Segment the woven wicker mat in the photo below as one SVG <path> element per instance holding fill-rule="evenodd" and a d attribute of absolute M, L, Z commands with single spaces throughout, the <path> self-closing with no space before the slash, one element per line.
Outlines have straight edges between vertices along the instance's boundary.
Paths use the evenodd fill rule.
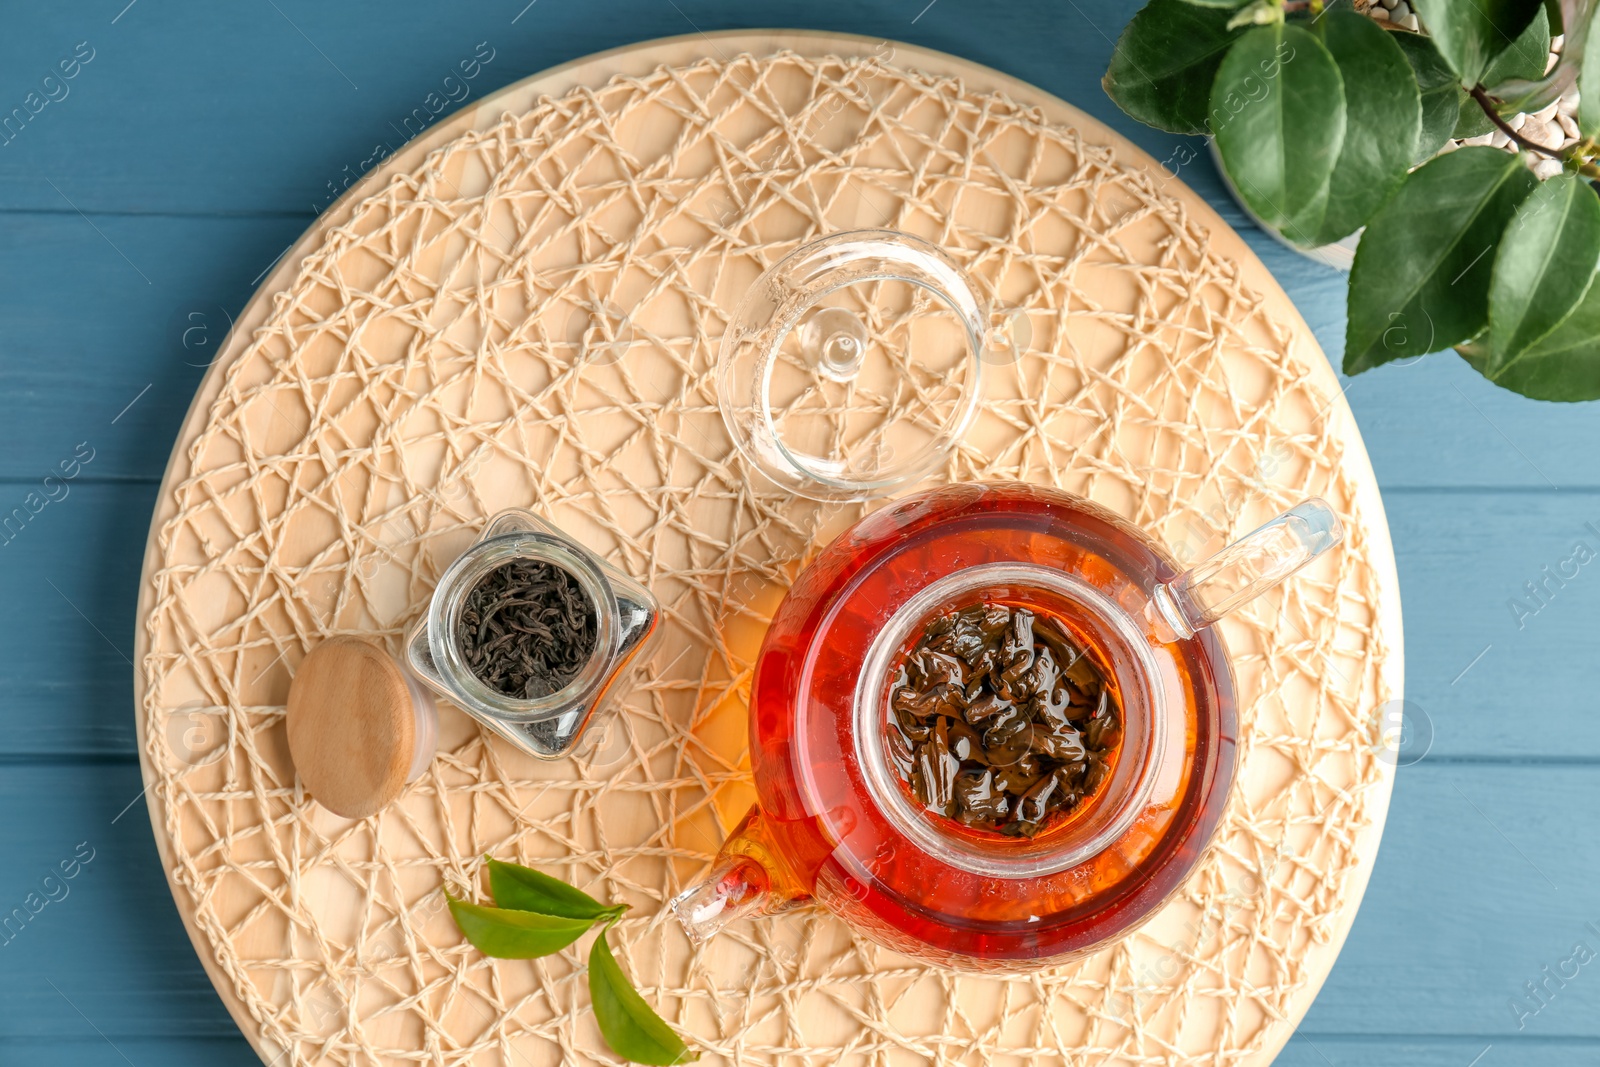
<path fill-rule="evenodd" d="M 270 1063 L 544 1064 L 610 1060 L 593 1025 L 579 950 L 536 962 L 487 961 L 462 941 L 442 906 L 441 886 L 480 893 L 483 854 L 535 864 L 633 909 L 612 938 L 641 991 L 710 1058 L 755 1063 L 1246 1063 L 1270 1060 L 1311 1001 L 1348 929 L 1378 844 L 1392 776 L 1380 748 L 1379 705 L 1400 695 L 1399 597 L 1385 522 L 1365 453 L 1333 374 L 1293 308 L 1243 243 L 1188 189 L 1108 129 L 1024 84 L 934 53 L 861 39 L 783 34 L 685 38 L 593 58 L 492 96 L 407 148 L 336 205 L 264 285 L 202 388 L 174 454 L 152 530 L 141 596 L 138 718 L 150 811 L 176 899 L 203 961 L 244 1032 Z M 695 956 L 662 905 L 702 869 L 750 798 L 743 731 L 749 667 L 767 616 L 801 561 L 862 508 L 820 508 L 760 487 L 731 455 L 708 373 L 728 309 L 757 273 L 806 238 L 861 225 L 904 229 L 943 244 L 1011 313 L 1021 352 L 988 368 L 981 419 L 938 479 L 1023 478 L 1058 484 L 1130 516 L 1192 560 L 1308 494 L 1325 495 L 1346 517 L 1348 542 L 1306 574 L 1223 624 L 1239 673 L 1244 728 L 1241 779 L 1214 847 L 1178 899 L 1140 933 L 1082 963 L 1019 979 L 957 977 L 858 942 L 832 917 L 811 909 L 740 925 Z M 440 755 L 396 805 L 364 822 L 335 818 L 302 793 L 286 754 L 282 710 L 292 672 L 308 648 L 332 633 L 369 633 L 394 649 L 440 573 L 498 508 L 532 506 L 652 586 L 666 607 L 666 645 L 588 759 L 538 764 L 443 708 Z"/>

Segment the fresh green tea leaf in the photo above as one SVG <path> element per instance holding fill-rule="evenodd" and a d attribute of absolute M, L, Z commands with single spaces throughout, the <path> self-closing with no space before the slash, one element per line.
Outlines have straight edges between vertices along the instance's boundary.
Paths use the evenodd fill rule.
<path fill-rule="evenodd" d="M 1414 7 L 1425 24 L 1439 51 L 1457 75 L 1462 85 L 1470 87 L 1479 83 L 1490 63 L 1514 42 L 1542 10 L 1541 0 L 1416 0 Z"/>
<path fill-rule="evenodd" d="M 1326 14 L 1315 23 L 1315 31 L 1338 65 L 1342 79 L 1347 118 L 1344 138 L 1319 216 L 1297 220 L 1319 245 L 1334 242 L 1359 228 L 1404 179 L 1414 156 L 1422 119 L 1419 87 L 1403 51 L 1373 19 L 1340 9 Z"/>
<path fill-rule="evenodd" d="M 1591 139 L 1600 138 L 1600 36 L 1596 36 L 1596 29 L 1592 20 L 1588 35 L 1590 39 L 1583 53 L 1578 79 L 1579 91 L 1579 104 L 1576 120 L 1581 135 Z M 1592 19 L 1600 19 L 1600 13 L 1594 13 Z"/>
<path fill-rule="evenodd" d="M 1401 50 L 1410 64 L 1421 94 L 1422 126 L 1413 163 L 1419 163 L 1431 159 L 1452 136 L 1460 115 L 1464 94 L 1458 84 L 1455 75 L 1428 37 L 1420 34 L 1405 32 L 1390 32 L 1389 37 Z"/>
<path fill-rule="evenodd" d="M 594 920 L 548 916 L 530 912 L 485 907 L 450 898 L 449 907 L 457 925 L 470 943 L 485 955 L 496 958 L 523 959 L 545 956 L 559 951 L 575 941 L 594 925 Z"/>
<path fill-rule="evenodd" d="M 1501 239 L 1496 256 L 1489 293 L 1489 320 L 1487 376 L 1497 381 L 1526 352 L 1562 324 L 1583 299 L 1600 264 L 1600 200 L 1585 182 L 1568 175 L 1559 175 L 1544 182 L 1523 200 Z"/>
<path fill-rule="evenodd" d="M 617 1055 L 636 1063 L 661 1066 L 685 1063 L 699 1058 L 698 1054 L 691 1051 L 667 1023 L 658 1016 L 634 989 L 615 960 L 602 933 L 591 947 L 588 973 L 592 1004 L 601 1033 L 607 1044 Z"/>
<path fill-rule="evenodd" d="M 1531 80 L 1543 77 L 1549 58 L 1551 39 L 1550 21 L 1542 7 L 1533 19 L 1505 50 L 1495 57 L 1485 70 L 1481 81 L 1492 93 L 1498 85 L 1513 80 Z"/>
<path fill-rule="evenodd" d="M 1346 120 L 1342 80 L 1337 63 L 1316 36 L 1299 26 L 1279 24 L 1251 29 L 1229 51 L 1217 73 L 1212 92 L 1211 127 L 1224 168 L 1243 200 L 1259 218 L 1299 244 L 1317 244 L 1315 231 L 1296 221 L 1311 215 L 1320 221 L 1331 175 L 1345 138 Z"/>
<path fill-rule="evenodd" d="M 604 906 L 587 894 L 560 880 L 530 868 L 489 858 L 490 888 L 497 905 L 501 908 L 576 919 L 598 920 L 613 918 L 626 910 L 626 905 Z"/>
<path fill-rule="evenodd" d="M 1241 34 L 1227 29 L 1230 8 L 1194 5 L 1182 0 L 1153 0 L 1136 14 L 1120 36 L 1102 84 L 1109 97 L 1128 115 L 1148 125 L 1178 134 L 1204 134 L 1207 130 L 1207 113 L 1212 82 L 1226 50 Z"/>
<path fill-rule="evenodd" d="M 1183 1 L 1195 6 L 1214 8 L 1236 9 L 1250 0 L 1185 0 Z"/>
<path fill-rule="evenodd" d="M 1592 281 L 1584 298 L 1560 326 L 1525 351 L 1492 380 L 1498 385 L 1534 399 L 1572 402 L 1600 399 L 1600 284 Z M 1461 354 L 1476 369 L 1487 376 L 1488 346 L 1480 341 L 1461 347 Z"/>
<path fill-rule="evenodd" d="M 1489 147 L 1467 147 L 1434 159 L 1411 174 L 1369 222 L 1357 250 L 1350 278 L 1344 370 L 1351 375 L 1396 359 L 1425 355 L 1459 344 L 1477 335 L 1487 324 L 1487 300 L 1495 247 L 1517 207 L 1538 182 L 1518 156 Z"/>

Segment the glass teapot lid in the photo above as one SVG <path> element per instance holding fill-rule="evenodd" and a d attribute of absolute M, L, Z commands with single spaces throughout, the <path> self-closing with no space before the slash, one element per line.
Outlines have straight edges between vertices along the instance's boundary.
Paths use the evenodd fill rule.
<path fill-rule="evenodd" d="M 734 444 L 747 460 L 780 487 L 815 500 L 857 500 L 882 495 L 916 482 L 941 464 L 972 422 L 979 401 L 987 328 L 987 306 L 969 278 L 944 251 L 920 238 L 887 229 L 838 233 L 801 246 L 765 272 L 742 298 L 721 341 L 716 378 L 719 407 Z"/>

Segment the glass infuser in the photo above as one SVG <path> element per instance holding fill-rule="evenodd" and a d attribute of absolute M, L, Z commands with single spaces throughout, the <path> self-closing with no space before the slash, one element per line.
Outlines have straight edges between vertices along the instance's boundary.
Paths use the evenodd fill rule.
<path fill-rule="evenodd" d="M 1215 620 L 1272 588 L 1342 539 L 1340 524 L 1326 502 L 1309 499 L 1187 571 L 1146 532 L 1086 499 L 1023 483 L 968 483 L 917 491 L 867 516 L 836 538 L 801 573 L 777 610 L 758 656 L 751 689 L 749 736 L 758 802 L 727 840 L 707 875 L 671 903 L 692 940 L 702 942 L 733 920 L 811 897 L 887 947 L 956 969 L 1009 970 L 1060 963 L 1135 929 L 1177 891 L 1211 840 L 1235 776 L 1237 721 L 1233 675 Z M 741 304 L 722 345 L 718 382 L 725 420 L 742 455 L 765 476 L 794 492 L 820 499 L 861 500 L 913 484 L 943 462 L 974 416 L 985 357 L 1000 343 L 978 290 L 946 254 L 906 234 L 875 231 L 837 235 L 803 247 L 766 272 Z M 898 770 L 892 748 L 891 680 L 912 641 L 940 616 L 972 604 L 1000 605 L 1055 620 L 1090 657 L 1121 705 L 1121 741 L 1094 794 L 1030 838 L 972 828 L 918 802 Z M 931 351 L 937 374 L 919 356 Z"/>

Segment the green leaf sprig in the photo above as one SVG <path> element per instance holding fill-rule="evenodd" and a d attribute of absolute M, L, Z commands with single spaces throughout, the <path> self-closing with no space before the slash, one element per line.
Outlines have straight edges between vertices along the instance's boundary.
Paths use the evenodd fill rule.
<path fill-rule="evenodd" d="M 575 887 L 536 870 L 486 857 L 494 908 L 447 897 L 451 913 L 466 939 L 487 957 L 515 959 L 537 958 L 561 951 L 595 926 L 602 927 L 590 950 L 588 979 L 595 1015 L 602 1037 L 615 1054 L 632 1062 L 663 1067 L 690 1062 L 699 1058 L 633 988 L 606 943 L 606 933 L 630 907 L 626 904 L 607 906 Z"/>
<path fill-rule="evenodd" d="M 1350 374 L 1452 348 L 1491 382 L 1539 400 L 1600 400 L 1600 64 L 1600 0 L 1412 0 L 1421 33 L 1353 11 L 1351 0 L 1150 0 L 1133 17 L 1117 43 L 1102 85 L 1123 111 L 1145 123 L 1178 134 L 1208 134 L 1235 193 L 1259 222 L 1295 244 L 1313 248 L 1361 232 L 1349 285 L 1344 370 Z M 1556 147 L 1547 136 L 1513 121 L 1564 100 L 1577 140 Z M 1479 145 L 1439 155 L 1448 142 L 1497 132 L 1516 153 Z M 1555 64 L 1546 69 L 1554 34 L 1563 39 Z"/>

